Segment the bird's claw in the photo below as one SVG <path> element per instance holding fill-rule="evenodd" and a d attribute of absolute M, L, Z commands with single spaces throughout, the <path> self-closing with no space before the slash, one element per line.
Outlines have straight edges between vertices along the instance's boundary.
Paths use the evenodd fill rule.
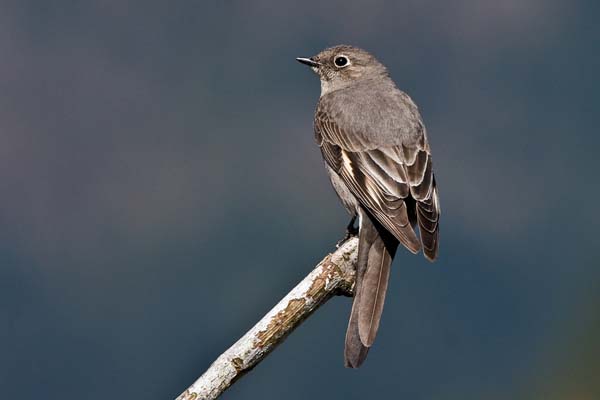
<path fill-rule="evenodd" d="M 352 238 L 357 236 L 357 233 L 347 231 L 343 238 L 339 240 L 336 244 L 336 248 L 338 248 L 342 246 L 345 242 Z"/>
<path fill-rule="evenodd" d="M 358 227 L 353 226 L 356 218 L 355 216 L 350 222 L 347 227 L 346 230 L 344 237 L 336 243 L 336 248 L 338 248 L 342 246 L 345 242 L 352 238 L 357 236 L 359 231 Z"/>

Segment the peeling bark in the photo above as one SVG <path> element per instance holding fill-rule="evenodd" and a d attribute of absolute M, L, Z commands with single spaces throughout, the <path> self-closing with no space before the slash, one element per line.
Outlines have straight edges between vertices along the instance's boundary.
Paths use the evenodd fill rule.
<path fill-rule="evenodd" d="M 175 400 L 201 400 L 215 399 L 219 396 L 239 378 L 255 366 L 291 333 L 305 319 L 322 304 L 334 295 L 352 295 L 352 291 L 358 250 L 358 238 L 351 238 L 340 246 L 335 252 L 327 256 L 293 289 L 248 332 L 220 356 L 213 363 L 203 375 Z"/>

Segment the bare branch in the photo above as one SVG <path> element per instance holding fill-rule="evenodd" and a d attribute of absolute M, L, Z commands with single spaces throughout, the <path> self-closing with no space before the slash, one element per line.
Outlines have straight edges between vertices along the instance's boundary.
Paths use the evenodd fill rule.
<path fill-rule="evenodd" d="M 254 367 L 292 332 L 305 319 L 322 304 L 334 295 L 340 294 L 351 296 L 352 292 L 357 255 L 358 239 L 352 237 L 331 254 L 325 257 L 308 276 L 307 276 L 293 289 L 248 332 L 220 356 L 213 363 L 203 375 L 175 400 L 201 400 L 216 399 L 240 377 Z"/>

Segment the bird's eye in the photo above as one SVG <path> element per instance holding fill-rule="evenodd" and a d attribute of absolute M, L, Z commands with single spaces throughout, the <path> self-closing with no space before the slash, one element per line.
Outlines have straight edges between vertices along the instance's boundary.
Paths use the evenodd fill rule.
<path fill-rule="evenodd" d="M 335 65 L 340 68 L 347 66 L 349 62 L 348 58 L 345 56 L 342 55 L 340 56 L 335 57 L 334 62 Z"/>

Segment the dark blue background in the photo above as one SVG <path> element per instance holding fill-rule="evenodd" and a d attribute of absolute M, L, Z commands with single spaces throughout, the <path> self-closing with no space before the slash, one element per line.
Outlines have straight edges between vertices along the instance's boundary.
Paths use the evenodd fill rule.
<path fill-rule="evenodd" d="M 434 265 L 403 250 L 395 260 L 380 335 L 364 367 L 357 371 L 343 369 L 342 347 L 351 300 L 335 297 L 291 335 L 286 342 L 223 397 L 233 399 L 384 398 L 437 399 L 600 399 L 600 269 L 598 265 L 598 112 L 600 104 L 599 3 L 562 0 L 452 1 L 194 1 L 160 2 L 116 0 L 65 2 L 4 1 L 0 10 L 0 397 L 10 399 L 168 399 L 177 396 L 323 257 L 341 235 L 348 218 L 329 185 L 312 132 L 312 114 L 320 91 L 317 78 L 293 58 L 313 55 L 326 46 L 344 43 L 365 47 L 387 65 L 393 78 L 419 105 L 429 131 L 442 203 L 441 258 Z"/>

